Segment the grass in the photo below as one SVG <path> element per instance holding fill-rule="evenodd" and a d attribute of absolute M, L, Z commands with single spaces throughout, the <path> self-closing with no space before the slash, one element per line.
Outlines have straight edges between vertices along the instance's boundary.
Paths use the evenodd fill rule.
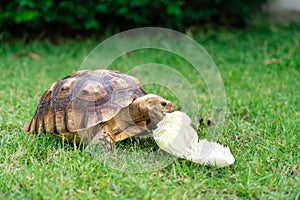
<path fill-rule="evenodd" d="M 226 122 L 218 141 L 229 146 L 237 161 L 232 166 L 225 168 L 204 167 L 186 160 L 178 159 L 163 168 L 148 172 L 136 173 L 115 170 L 90 156 L 48 136 L 31 137 L 23 132 L 22 128 L 34 113 L 39 98 L 52 82 L 70 73 L 79 69 L 80 64 L 89 51 L 98 44 L 99 40 L 94 39 L 76 40 L 66 40 L 57 46 L 45 41 L 34 41 L 30 43 L 19 41 L 3 42 L 0 48 L 1 69 L 0 81 L 0 199 L 152 199 L 237 199 L 299 199 L 300 178 L 299 174 L 300 154 L 300 91 L 300 40 L 299 27 L 268 27 L 263 30 L 235 31 L 211 31 L 194 34 L 193 37 L 203 45 L 217 64 L 224 82 L 227 98 Z M 132 66 L 153 60 L 158 63 L 174 66 L 189 79 L 192 86 L 200 90 L 199 102 L 201 106 L 199 118 L 209 119 L 210 113 L 210 99 L 202 79 L 194 75 L 192 67 L 181 67 L 188 65 L 183 59 L 158 51 L 135 51 L 129 56 L 123 56 L 111 66 L 125 72 Z M 158 85 L 146 85 L 147 91 L 159 94 L 175 102 L 177 110 L 182 108 L 174 95 Z M 13 54 L 31 52 L 38 53 L 41 58 L 37 60 L 26 57 L 15 59 Z M 280 61 L 266 66 L 265 60 L 274 58 Z M 124 141 L 120 146 L 131 146 L 131 141 Z M 207 127 L 200 127 L 200 134 L 206 131 Z"/>

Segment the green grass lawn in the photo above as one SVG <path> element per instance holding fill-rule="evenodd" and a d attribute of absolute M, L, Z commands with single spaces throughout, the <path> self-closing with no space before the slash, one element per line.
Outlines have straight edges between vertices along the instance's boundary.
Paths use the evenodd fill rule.
<path fill-rule="evenodd" d="M 270 27 L 263 30 L 239 31 L 209 31 L 192 35 L 210 54 L 219 68 L 225 87 L 227 98 L 227 110 L 225 124 L 217 141 L 229 146 L 236 159 L 234 164 L 226 168 L 205 167 L 182 159 L 177 159 L 164 168 L 142 173 L 133 173 L 115 170 L 90 156 L 48 136 L 32 137 L 22 131 L 23 126 L 29 121 L 34 113 L 40 96 L 53 82 L 77 70 L 85 57 L 101 40 L 92 39 L 70 40 L 66 39 L 57 46 L 46 41 L 35 41 L 28 43 L 18 41 L 2 42 L 0 49 L 0 171 L 0 199 L 170 199 L 235 199 L 300 199 L 300 177 L 299 173 L 300 155 L 300 27 Z M 201 77 L 194 77 L 192 68 L 182 59 L 161 51 L 135 51 L 129 56 L 123 56 L 109 67 L 125 72 L 131 67 L 144 62 L 155 62 L 172 66 L 189 78 L 191 84 L 200 91 L 199 102 L 201 106 L 198 116 L 208 120 L 210 116 L 210 98 Z M 174 101 L 176 110 L 181 108 L 174 96 L 165 89 L 155 85 L 146 85 L 146 91 L 156 93 Z M 33 52 L 39 54 L 40 59 L 35 60 L 28 57 L 14 58 L 14 54 Z M 274 57 L 278 62 L 267 65 L 265 61 Z M 199 134 L 203 138 L 207 127 L 200 127 Z M 131 141 L 124 141 L 124 148 L 130 148 Z M 150 144 L 154 149 L 156 144 Z"/>

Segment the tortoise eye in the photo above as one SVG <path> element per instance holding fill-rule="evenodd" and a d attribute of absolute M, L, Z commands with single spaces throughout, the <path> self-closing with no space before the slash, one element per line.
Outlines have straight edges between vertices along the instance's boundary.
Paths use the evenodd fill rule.
<path fill-rule="evenodd" d="M 161 104 L 164 108 L 167 104 L 165 101 L 162 101 Z"/>
<path fill-rule="evenodd" d="M 146 125 L 149 125 L 151 123 L 151 119 L 147 119 L 146 121 Z"/>

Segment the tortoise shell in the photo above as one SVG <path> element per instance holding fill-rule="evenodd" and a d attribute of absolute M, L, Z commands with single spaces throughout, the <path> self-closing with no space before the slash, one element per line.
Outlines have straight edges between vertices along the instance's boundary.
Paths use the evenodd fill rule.
<path fill-rule="evenodd" d="M 30 122 L 24 127 L 24 131 L 34 133 L 49 133 L 55 135 L 60 135 L 64 133 L 80 131 L 111 119 L 123 108 L 128 106 L 133 100 L 146 94 L 144 90 L 137 79 L 131 76 L 116 71 L 106 70 L 97 70 L 93 71 L 87 70 L 76 72 L 52 84 L 52 85 L 41 97 L 36 111 Z"/>

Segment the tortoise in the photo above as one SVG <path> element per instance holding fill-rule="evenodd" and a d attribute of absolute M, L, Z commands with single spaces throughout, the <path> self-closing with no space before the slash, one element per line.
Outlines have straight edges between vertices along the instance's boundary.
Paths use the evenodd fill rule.
<path fill-rule="evenodd" d="M 151 131 L 156 128 L 157 123 L 165 116 L 165 113 L 172 112 L 173 108 L 173 104 L 169 101 L 155 94 L 147 94 L 139 82 L 135 77 L 117 71 L 102 69 L 100 70 L 86 70 L 78 71 L 54 83 L 41 97 L 34 115 L 32 119 L 24 126 L 24 131 L 33 134 L 49 134 L 58 139 L 63 139 L 75 145 L 81 145 L 85 148 L 93 144 L 102 147 L 99 149 L 111 150 L 116 142 L 120 141 L 132 136 L 151 134 Z"/>

